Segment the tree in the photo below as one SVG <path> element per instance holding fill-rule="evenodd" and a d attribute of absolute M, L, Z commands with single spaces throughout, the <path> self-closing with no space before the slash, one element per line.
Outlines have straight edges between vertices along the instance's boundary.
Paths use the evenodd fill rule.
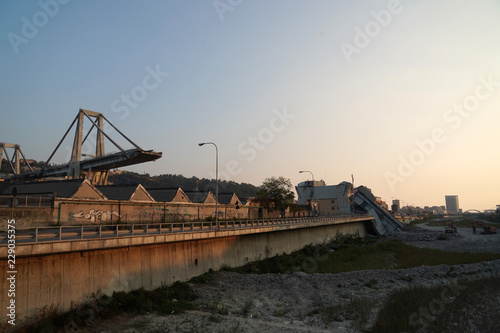
<path fill-rule="evenodd" d="M 286 208 L 293 203 L 295 195 L 292 189 L 292 184 L 290 180 L 281 176 L 277 177 L 266 178 L 262 185 L 259 188 L 257 192 L 257 198 L 261 200 L 263 206 L 271 210 L 274 203 L 274 207 L 283 213 Z"/>

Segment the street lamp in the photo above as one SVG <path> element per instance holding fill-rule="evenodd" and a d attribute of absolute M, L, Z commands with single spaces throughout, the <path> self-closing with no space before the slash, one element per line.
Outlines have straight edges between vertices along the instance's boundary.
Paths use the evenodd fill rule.
<path fill-rule="evenodd" d="M 312 171 L 302 170 L 298 172 L 301 173 L 307 172 L 311 174 L 312 180 L 312 186 L 310 195 L 311 201 L 313 212 L 313 217 L 315 217 L 316 213 L 316 209 L 314 199 L 314 177 Z"/>
<path fill-rule="evenodd" d="M 311 173 L 313 183 L 314 181 L 314 177 L 312 172 L 310 171 L 302 170 L 298 172 L 301 173 L 306 172 Z"/>
<path fill-rule="evenodd" d="M 216 222 L 215 220 L 216 226 L 216 230 L 219 230 L 218 217 L 218 148 L 216 144 L 212 142 L 205 142 L 203 143 L 198 143 L 199 146 L 202 146 L 206 144 L 211 144 L 215 146 L 216 152 L 216 207 L 215 214 Z"/>

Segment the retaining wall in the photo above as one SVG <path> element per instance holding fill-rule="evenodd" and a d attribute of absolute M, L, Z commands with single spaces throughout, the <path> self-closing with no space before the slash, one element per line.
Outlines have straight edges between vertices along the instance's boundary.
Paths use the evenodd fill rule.
<path fill-rule="evenodd" d="M 365 235 L 366 229 L 363 221 L 354 221 L 346 223 L 307 223 L 297 226 L 292 225 L 254 228 L 237 230 L 211 231 L 194 233 L 162 235 L 169 238 L 159 242 L 158 236 L 122 237 L 114 239 L 86 240 L 71 242 L 54 242 L 41 245 L 45 250 L 37 253 L 54 253 L 37 256 L 34 252 L 35 245 L 19 245 L 16 249 L 16 313 L 17 319 L 33 314 L 35 310 L 48 305 L 58 305 L 63 309 L 69 309 L 72 303 L 84 302 L 94 293 L 101 292 L 108 295 L 115 291 L 128 291 L 139 288 L 154 289 L 164 284 L 169 285 L 176 281 L 186 281 L 211 269 L 217 270 L 224 266 L 240 266 L 251 260 L 268 257 L 297 250 L 309 244 L 319 244 L 330 239 L 338 233 Z M 0 308 L 5 309 L 9 305 L 6 293 L 9 288 L 9 282 L 4 277 L 0 282 L 2 294 Z M 8 271 L 7 260 L 1 259 L 0 268 L 3 273 Z"/>

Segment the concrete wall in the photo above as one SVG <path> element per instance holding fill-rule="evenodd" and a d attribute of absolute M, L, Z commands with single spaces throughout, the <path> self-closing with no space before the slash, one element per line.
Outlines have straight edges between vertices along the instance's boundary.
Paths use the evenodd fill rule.
<path fill-rule="evenodd" d="M 14 210 L 14 217 L 16 220 L 16 228 L 26 228 L 40 226 L 47 226 L 52 219 L 53 213 L 53 208 L 49 207 L 16 207 Z M 12 210 L 11 208 L 0 208 L 0 221 L 5 221 L 11 218 Z M 7 230 L 7 223 L 0 223 L 0 230 Z"/>
<path fill-rule="evenodd" d="M 163 221 L 164 215 L 167 222 L 174 221 L 182 221 L 203 220 L 208 217 L 215 217 L 215 204 L 173 203 L 140 203 L 124 202 L 108 200 L 99 201 L 79 200 L 66 200 L 62 201 L 56 200 L 54 204 L 54 214 L 50 219 L 52 224 L 71 225 L 114 224 L 119 220 L 126 223 L 147 223 Z M 242 206 L 237 210 L 235 205 L 218 205 L 218 214 L 220 219 L 228 219 L 237 218 L 244 219 L 251 218 L 249 212 L 254 210 L 253 207 Z"/>
<path fill-rule="evenodd" d="M 18 228 L 27 228 L 41 226 L 64 225 L 85 225 L 114 224 L 118 221 L 126 223 L 141 223 L 204 220 L 210 217 L 215 218 L 216 203 L 166 202 L 152 202 L 84 199 L 80 198 L 70 199 L 57 198 L 48 202 L 44 197 L 43 205 L 39 207 L 16 207 L 14 213 Z M 219 219 L 259 219 L 259 207 L 243 205 L 227 204 L 218 204 L 218 211 Z M 11 207 L 0 207 L 0 217 L 11 218 Z M 279 213 L 268 213 L 265 209 L 262 218 L 276 218 Z M 89 186 L 82 186 L 80 190 L 85 191 L 93 188 Z M 5 230 L 5 225 L 0 225 L 0 230 Z M 183 194 L 179 192 L 180 199 Z"/>
<path fill-rule="evenodd" d="M 85 251 L 70 252 L 66 253 L 24 257 L 19 249 L 21 257 L 16 258 L 16 313 L 18 318 L 31 314 L 36 309 L 46 305 L 57 304 L 67 310 L 73 302 L 83 302 L 99 290 L 105 294 L 110 294 L 114 291 L 128 291 L 142 287 L 152 289 L 178 281 L 186 281 L 211 269 L 217 270 L 225 265 L 232 266 L 244 265 L 248 260 L 268 257 L 297 250 L 309 244 L 319 244 L 335 236 L 337 232 L 365 235 L 365 227 L 363 221 L 339 224 L 327 224 L 304 227 L 283 226 L 281 231 L 266 232 L 264 227 L 243 231 L 210 232 L 206 238 L 192 239 L 203 234 L 170 235 L 173 237 L 185 237 L 191 240 Z M 8 282 L 5 278 L 0 280 L 0 290 L 4 291 L 8 290 Z M 0 268 L 3 272 L 8 271 L 7 260 L 1 259 Z M 64 244 L 53 243 L 52 252 L 65 248 Z M 6 309 L 8 300 L 2 295 L 0 308 Z M 238 234 L 238 232 L 247 232 L 247 234 Z"/>

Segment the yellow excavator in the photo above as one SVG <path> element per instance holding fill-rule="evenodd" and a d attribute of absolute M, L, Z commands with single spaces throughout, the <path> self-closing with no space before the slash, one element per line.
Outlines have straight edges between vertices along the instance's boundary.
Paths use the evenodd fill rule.
<path fill-rule="evenodd" d="M 445 233 L 457 233 L 457 228 L 454 224 L 454 222 L 452 219 L 451 221 L 445 228 Z"/>

